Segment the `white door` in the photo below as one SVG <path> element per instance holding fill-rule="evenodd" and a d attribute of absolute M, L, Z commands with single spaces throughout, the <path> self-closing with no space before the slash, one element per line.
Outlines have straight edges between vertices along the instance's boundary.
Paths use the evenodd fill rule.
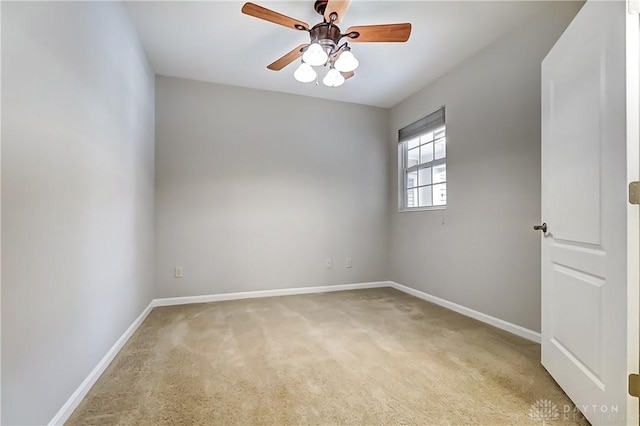
<path fill-rule="evenodd" d="M 637 61 L 640 54 L 638 38 L 638 16 L 629 15 L 624 1 L 597 1 L 589 0 L 583 7 L 542 63 L 542 218 L 548 226 L 542 245 L 542 363 L 567 394 L 592 424 L 638 424 L 638 400 L 627 395 L 627 375 L 638 372 L 639 333 L 638 326 L 638 246 L 640 239 L 638 228 L 638 206 L 629 205 L 627 183 L 638 178 L 638 78 Z"/>

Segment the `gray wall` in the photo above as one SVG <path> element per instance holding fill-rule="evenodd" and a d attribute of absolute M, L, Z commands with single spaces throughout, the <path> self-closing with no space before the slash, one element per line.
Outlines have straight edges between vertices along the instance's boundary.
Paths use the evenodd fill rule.
<path fill-rule="evenodd" d="M 284 94 L 157 76 L 156 83 L 156 266 L 157 297 L 182 296 L 363 282 L 386 279 L 388 207 L 387 175 L 388 110 Z M 173 279 L 173 268 L 177 265 L 184 267 L 184 278 Z M 333 269 L 325 269 L 324 258 L 333 258 Z M 346 257 L 353 258 L 353 269 L 344 268 Z"/>
<path fill-rule="evenodd" d="M 540 234 L 531 230 L 540 220 L 540 66 L 542 60 L 582 4 L 577 2 L 549 4 L 550 11 L 534 18 L 517 30 L 505 36 L 395 107 L 391 111 L 391 143 L 388 150 L 392 159 L 390 178 L 390 278 L 394 281 L 535 331 L 540 331 Z M 446 211 L 397 212 L 397 130 L 436 109 L 446 104 L 448 164 L 448 205 Z"/>
<path fill-rule="evenodd" d="M 539 235 L 530 228 L 540 220 L 540 62 L 581 4 L 561 5 L 500 40 L 389 111 L 370 107 L 164 77 L 156 78 L 155 225 L 154 231 L 154 78 L 120 3 L 2 3 L 2 254 L 2 424 L 47 423 L 152 298 L 363 282 L 390 279 L 533 330 L 539 330 Z M 397 213 L 396 130 L 443 105 L 447 106 L 449 170 L 449 205 L 446 211 Z M 172 278 L 175 265 L 184 266 L 184 279 Z M 353 269 L 343 266 L 346 257 L 353 258 Z M 325 269 L 325 258 L 333 258 L 333 269 Z M 154 233 L 156 289 L 153 283 Z"/>
<path fill-rule="evenodd" d="M 67 2 L 20 3 L 2 2 L 2 335 L 2 424 L 47 424 L 153 297 L 154 77 L 121 3 Z"/>

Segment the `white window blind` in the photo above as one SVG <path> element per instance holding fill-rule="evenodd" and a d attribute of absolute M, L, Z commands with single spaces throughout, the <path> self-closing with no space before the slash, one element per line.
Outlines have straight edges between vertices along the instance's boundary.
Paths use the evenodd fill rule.
<path fill-rule="evenodd" d="M 445 108 L 442 107 L 436 111 L 417 121 L 399 130 L 398 166 L 399 174 L 399 210 L 403 211 L 408 210 L 442 208 L 446 206 L 446 139 Z"/>

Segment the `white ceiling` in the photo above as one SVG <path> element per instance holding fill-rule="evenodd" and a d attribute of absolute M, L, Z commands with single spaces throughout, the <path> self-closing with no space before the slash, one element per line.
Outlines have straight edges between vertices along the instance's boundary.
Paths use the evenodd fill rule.
<path fill-rule="evenodd" d="M 329 99 L 388 108 L 393 106 L 504 34 L 512 30 L 534 14 L 551 7 L 549 1 L 386 1 L 354 0 L 340 26 L 344 33 L 349 26 L 386 23 L 411 22 L 414 27 L 408 43 L 352 43 L 352 51 L 361 63 L 355 76 L 339 88 L 330 88 L 297 82 L 293 77 L 298 61 L 277 72 L 268 70 L 266 66 L 298 45 L 308 42 L 308 34 L 245 15 L 241 13 L 242 1 L 173 1 L 125 2 L 156 74 Z M 257 4 L 313 25 L 322 20 L 313 9 L 314 1 L 253 1 Z"/>

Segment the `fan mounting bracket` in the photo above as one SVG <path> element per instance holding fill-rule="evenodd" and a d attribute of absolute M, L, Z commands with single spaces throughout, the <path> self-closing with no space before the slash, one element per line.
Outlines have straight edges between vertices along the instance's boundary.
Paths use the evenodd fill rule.
<path fill-rule="evenodd" d="M 329 0 L 317 0 L 314 5 L 314 8 L 317 13 L 322 16 L 324 16 L 324 12 L 325 12 L 328 1 Z"/>

